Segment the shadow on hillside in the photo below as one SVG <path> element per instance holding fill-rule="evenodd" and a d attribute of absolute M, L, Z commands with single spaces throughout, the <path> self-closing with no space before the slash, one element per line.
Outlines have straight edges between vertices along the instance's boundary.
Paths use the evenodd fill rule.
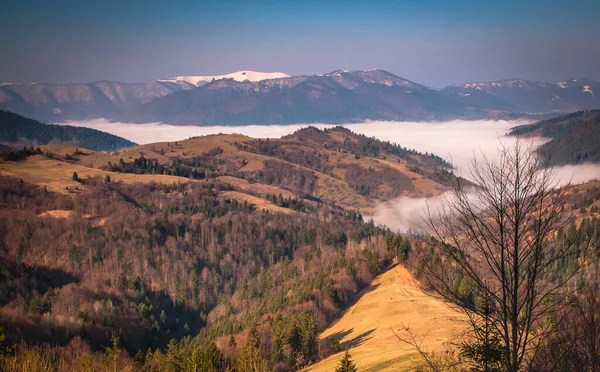
<path fill-rule="evenodd" d="M 357 335 L 340 343 L 340 350 L 346 350 L 354 348 L 358 346 L 372 338 L 371 334 L 377 329 L 374 328 L 367 331 Z M 341 340 L 351 334 L 355 330 L 352 327 L 351 329 L 340 331 L 332 334 L 324 339 L 325 343 L 327 344 L 331 343 L 332 339 Z"/>
<path fill-rule="evenodd" d="M 3 308 L 4 313 L 0 320 L 0 326 L 4 326 L 7 344 L 20 343 L 25 340 L 32 345 L 45 344 L 56 346 L 66 346 L 74 336 L 78 336 L 89 343 L 92 351 L 103 352 L 110 344 L 110 338 L 114 335 L 119 337 L 120 346 L 132 356 L 139 350 L 158 349 L 165 350 L 171 339 L 179 340 L 186 336 L 196 335 L 204 324 L 200 316 L 199 311 L 183 304 L 175 304 L 166 292 L 146 289 L 143 294 L 152 307 L 145 318 L 138 313 L 135 303 L 143 303 L 141 295 L 132 291 L 122 292 L 98 290 L 82 286 L 66 286 L 59 290 L 68 292 L 79 299 L 84 299 L 81 307 L 88 310 L 89 320 L 85 323 L 68 312 L 60 313 L 51 312 L 43 315 L 32 312 L 23 313 L 20 309 Z M 111 310 L 100 308 L 96 312 L 93 305 L 110 302 Z M 162 319 L 160 323 L 154 322 L 160 326 L 153 325 L 152 319 Z M 68 303 L 61 303 L 58 307 L 64 309 Z M 69 300 L 64 296 L 62 300 Z"/>
<path fill-rule="evenodd" d="M 364 296 L 369 293 L 374 291 L 375 290 L 379 287 L 379 283 L 375 285 L 371 283 L 363 289 L 346 305 L 346 309 L 344 312 L 344 314 L 353 306 Z M 374 278 L 376 278 L 380 276 L 393 269 L 399 265 L 398 263 L 394 263 L 387 266 Z"/>
<path fill-rule="evenodd" d="M 10 260 L 6 260 L 0 264 L 0 306 L 4 306 L 14 299 L 20 297 L 28 298 L 35 292 L 42 294 L 46 293 L 50 288 L 59 288 L 68 284 L 79 282 L 79 278 L 63 270 L 33 265 L 27 265 Z"/>
<path fill-rule="evenodd" d="M 133 355 L 137 350 L 156 349 L 165 349 L 171 338 L 179 339 L 198 333 L 204 324 L 198 310 L 184 304 L 175 303 L 168 293 L 145 288 L 141 291 L 130 290 L 118 291 L 109 289 L 101 290 L 81 284 L 77 276 L 59 269 L 19 263 L 13 260 L 0 260 L 0 308 L 4 314 L 0 318 L 0 326 L 4 326 L 4 331 L 8 343 L 27 341 L 33 344 L 47 343 L 58 346 L 65 346 L 75 336 L 80 336 L 90 343 L 93 351 L 103 351 L 112 334 L 119 335 L 121 346 Z M 87 310 L 89 319 L 84 323 L 76 315 L 83 309 Z M 139 312 L 140 304 L 148 307 L 143 315 Z M 46 296 L 52 288 L 54 291 L 50 296 Z M 157 324 L 153 319 L 163 319 Z M 39 305 L 32 308 L 34 301 Z M 78 308 L 70 310 L 74 305 Z"/>

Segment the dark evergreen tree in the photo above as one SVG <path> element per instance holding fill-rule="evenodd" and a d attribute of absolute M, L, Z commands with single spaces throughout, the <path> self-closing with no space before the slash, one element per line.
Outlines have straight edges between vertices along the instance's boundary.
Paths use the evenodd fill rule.
<path fill-rule="evenodd" d="M 347 349 L 343 357 L 340 361 L 338 365 L 335 370 L 335 372 L 354 372 L 358 371 L 358 370 L 355 364 L 350 357 L 348 350 Z"/>

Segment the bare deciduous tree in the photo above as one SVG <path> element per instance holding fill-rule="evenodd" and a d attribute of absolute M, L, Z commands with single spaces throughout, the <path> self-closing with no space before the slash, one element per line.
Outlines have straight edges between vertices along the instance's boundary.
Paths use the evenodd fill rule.
<path fill-rule="evenodd" d="M 558 189 L 551 169 L 543 168 L 533 149 L 518 141 L 514 146 L 501 145 L 497 159 L 482 158 L 473 160 L 469 175 L 474 185 L 457 178 L 446 203 L 436 212 L 429 210 L 427 221 L 433 236 L 431 243 L 444 264 L 430 258 L 422 261 L 428 284 L 446 298 L 459 304 L 469 316 L 472 332 L 476 345 L 468 350 L 470 359 L 477 353 L 480 360 L 476 360 L 480 370 L 489 371 L 496 370 L 517 371 L 522 369 L 530 359 L 551 325 L 544 323 L 544 317 L 556 303 L 555 296 L 565 283 L 549 283 L 545 277 L 552 263 L 566 255 L 569 248 L 559 250 L 547 248 L 561 224 L 560 212 L 564 202 L 564 189 Z M 456 286 L 457 275 L 467 281 L 475 297 L 470 301 L 461 300 L 463 289 Z"/>

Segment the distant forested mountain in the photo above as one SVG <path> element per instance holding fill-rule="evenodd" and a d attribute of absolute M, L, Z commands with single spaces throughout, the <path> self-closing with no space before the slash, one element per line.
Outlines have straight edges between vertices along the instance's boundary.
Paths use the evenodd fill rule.
<path fill-rule="evenodd" d="M 586 162 L 600 162 L 600 110 L 591 110 L 587 111 L 581 111 L 551 119 L 538 122 L 530 125 L 526 125 L 513 128 L 511 135 L 539 136 L 552 138 L 551 141 L 541 146 L 537 151 L 548 163 L 556 165 L 569 164 L 578 164 Z"/>
<path fill-rule="evenodd" d="M 126 139 L 104 132 L 93 129 L 73 126 L 44 124 L 34 120 L 25 118 L 19 115 L 9 112 L 0 110 L 0 144 L 8 145 L 12 147 L 35 146 L 56 143 L 72 144 L 96 151 L 115 151 L 135 146 L 136 144 Z"/>

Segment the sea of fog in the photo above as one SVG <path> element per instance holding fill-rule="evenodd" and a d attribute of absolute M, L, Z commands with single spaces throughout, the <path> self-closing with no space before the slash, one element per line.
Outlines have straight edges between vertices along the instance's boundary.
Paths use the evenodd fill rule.
<path fill-rule="evenodd" d="M 374 121 L 342 125 L 354 132 L 396 143 L 402 146 L 422 152 L 429 152 L 445 158 L 455 166 L 457 173 L 469 179 L 469 167 L 473 158 L 484 156 L 492 158 L 497 155 L 499 146 L 514 144 L 515 138 L 506 136 L 512 127 L 528 123 L 523 121 L 485 120 L 468 121 L 456 120 L 444 122 L 386 122 Z M 195 126 L 176 126 L 156 123 L 146 124 L 114 123 L 101 119 L 97 120 L 72 122 L 66 124 L 96 129 L 120 136 L 140 144 L 180 140 L 195 136 L 223 133 L 227 134 L 236 133 L 261 138 L 279 138 L 308 125 L 266 125 L 201 127 Z M 420 199 L 401 197 L 391 202 L 380 205 L 373 217 L 376 222 L 385 224 L 394 229 L 405 231 L 409 229 L 420 230 L 424 228 L 422 217 L 426 205 L 439 205 L 444 198 Z M 555 169 L 556 179 L 563 184 L 568 182 L 579 183 L 600 178 L 600 165 L 594 164 L 559 167 Z M 529 140 L 534 147 L 544 143 L 548 139 L 534 138 Z M 335 125 L 321 124 L 310 124 L 319 128 L 329 128 Z"/>

